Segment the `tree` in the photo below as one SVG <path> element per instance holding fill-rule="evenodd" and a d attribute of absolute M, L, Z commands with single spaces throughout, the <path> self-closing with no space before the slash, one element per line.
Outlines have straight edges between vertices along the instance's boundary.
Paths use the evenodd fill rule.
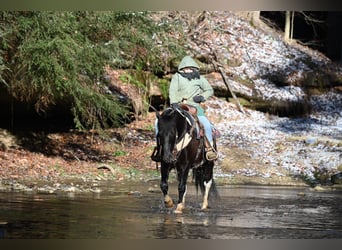
<path fill-rule="evenodd" d="M 284 39 L 287 41 L 291 41 L 293 38 L 294 19 L 294 11 L 286 11 L 285 18 L 285 24 L 284 35 Z"/>
<path fill-rule="evenodd" d="M 7 30 L 0 42 L 0 48 L 2 52 L 3 66 L 1 77 L 6 84 L 8 93 L 18 100 L 29 103 L 34 103 L 37 113 L 48 112 L 50 108 L 56 105 L 69 106 L 74 117 L 74 121 L 77 128 L 82 129 L 88 127 L 104 127 L 110 124 L 118 124 L 119 120 L 125 112 L 124 108 L 113 95 L 108 95 L 103 85 L 99 84 L 105 61 L 105 56 L 99 43 L 94 40 L 92 36 L 97 32 L 96 38 L 102 38 L 109 30 L 104 28 L 102 33 L 95 28 L 93 32 L 87 32 L 81 25 L 93 26 L 89 17 L 95 18 L 97 14 L 91 13 L 86 17 L 80 13 L 68 12 L 0 12 L 0 19 L 1 30 Z M 112 17 L 108 15 L 97 19 L 98 25 L 104 27 L 106 22 L 110 21 Z"/>
<path fill-rule="evenodd" d="M 161 50 L 172 50 L 179 51 L 179 46 L 155 46 L 156 43 L 163 44 L 178 44 L 164 42 L 170 38 L 158 36 L 160 34 L 168 34 L 164 31 L 172 26 L 153 23 L 145 12 L 47 12 L 30 11 L 26 12 L 0 12 L 0 83 L 13 98 L 29 104 L 33 103 L 37 113 L 49 112 L 52 107 L 60 105 L 67 106 L 73 114 L 76 127 L 80 129 L 89 128 L 101 128 L 110 125 L 118 125 L 128 111 L 127 107 L 114 96 L 108 93 L 107 86 L 101 82 L 106 64 L 116 68 L 147 70 L 154 72 L 163 72 L 166 61 L 159 55 L 164 54 Z M 154 38 L 158 37 L 158 41 Z"/>

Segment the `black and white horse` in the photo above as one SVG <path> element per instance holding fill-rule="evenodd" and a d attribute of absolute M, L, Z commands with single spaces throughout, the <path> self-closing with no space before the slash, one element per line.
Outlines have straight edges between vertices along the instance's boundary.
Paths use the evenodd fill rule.
<path fill-rule="evenodd" d="M 193 176 L 195 180 L 196 188 L 200 187 L 203 197 L 202 209 L 208 209 L 208 204 L 209 192 L 218 195 L 213 178 L 213 172 L 214 162 L 206 160 L 205 153 L 205 138 L 199 129 L 200 125 L 196 118 L 178 104 L 174 104 L 169 108 L 165 110 L 162 114 L 157 113 L 157 123 L 158 129 L 157 138 L 157 142 L 160 148 L 161 164 L 161 180 L 160 187 L 163 193 L 165 206 L 169 208 L 173 207 L 173 202 L 171 198 L 168 194 L 168 180 L 170 171 L 175 168 L 177 172 L 178 182 L 178 200 L 175 213 L 181 213 L 185 205 L 185 197 L 187 189 L 187 181 L 190 169 L 193 169 Z"/>

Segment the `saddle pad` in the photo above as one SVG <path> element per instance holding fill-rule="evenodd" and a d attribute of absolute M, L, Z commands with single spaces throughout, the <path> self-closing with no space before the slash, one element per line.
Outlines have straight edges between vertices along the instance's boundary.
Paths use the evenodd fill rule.
<path fill-rule="evenodd" d="M 192 138 L 190 134 L 188 133 L 186 133 L 182 139 L 182 140 L 177 143 L 176 146 L 176 150 L 179 151 L 185 148 L 190 142 Z"/>

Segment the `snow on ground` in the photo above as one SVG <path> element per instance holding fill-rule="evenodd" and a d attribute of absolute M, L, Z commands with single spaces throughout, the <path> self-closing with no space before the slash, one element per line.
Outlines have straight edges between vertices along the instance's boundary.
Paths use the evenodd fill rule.
<path fill-rule="evenodd" d="M 285 173 L 304 178 L 314 183 L 318 173 L 328 172 L 333 174 L 342 163 L 342 95 L 332 91 L 324 95 L 309 97 L 313 110 L 309 117 L 294 119 L 283 117 L 271 116 L 258 111 L 246 110 L 246 114 L 239 112 L 234 104 L 215 98 L 208 100 L 208 117 L 215 117 L 215 125 L 222 135 L 218 141 L 218 148 L 238 148 L 245 151 L 249 157 L 269 169 L 269 173 L 281 176 Z M 335 72 L 337 76 L 342 76 L 342 68 L 332 64 L 330 60 L 322 54 L 299 44 L 295 42 L 291 43 L 284 42 L 281 34 L 261 25 L 258 29 L 249 21 L 241 18 L 232 12 L 217 11 L 208 13 L 208 17 L 192 35 L 194 40 L 189 40 L 189 48 L 195 50 L 197 54 L 202 55 L 210 54 L 213 47 L 220 62 L 231 79 L 229 80 L 235 92 L 271 101 L 300 102 L 309 98 L 300 86 L 304 78 L 320 72 Z M 242 166 L 236 173 L 251 176 L 258 175 L 264 177 L 270 177 L 267 173 L 248 166 Z M 220 152 L 219 165 L 224 163 L 225 153 Z M 217 80 L 211 84 L 217 86 L 222 85 Z M 196 27 L 188 28 L 193 32 Z M 209 46 L 203 46 L 202 40 Z M 220 166 L 215 170 L 220 173 Z"/>
<path fill-rule="evenodd" d="M 304 178 L 311 182 L 316 182 L 315 173 L 337 173 L 337 167 L 342 164 L 342 147 L 341 143 L 342 135 L 342 98 L 333 105 L 327 101 L 328 97 L 322 96 L 318 98 L 321 102 L 317 102 L 317 109 L 310 117 L 293 119 L 274 116 L 271 117 L 263 113 L 252 110 L 247 110 L 247 114 L 243 114 L 236 109 L 233 104 L 217 99 L 209 101 L 208 115 L 212 117 L 225 117 L 225 119 L 215 123 L 215 127 L 220 131 L 221 136 L 218 142 L 219 149 L 225 147 L 237 147 L 246 151 L 252 152 L 251 159 L 256 159 L 268 166 L 273 174 L 282 175 L 285 169 L 291 175 Z M 243 174 L 247 176 L 251 175 L 250 169 L 246 168 L 241 170 Z M 219 166 L 225 156 L 220 153 Z M 263 177 L 270 177 L 264 173 L 258 173 Z M 336 94 L 328 92 L 327 96 L 335 96 Z M 329 116 L 325 115 L 328 111 Z"/>
<path fill-rule="evenodd" d="M 217 18 L 212 20 L 211 26 L 216 28 L 219 32 L 211 35 L 213 44 L 220 49 L 219 53 L 221 57 L 231 61 L 237 60 L 241 64 L 229 68 L 230 72 L 244 79 L 253 79 L 254 87 L 261 97 L 268 100 L 301 101 L 305 96 L 303 91 L 299 86 L 294 86 L 304 75 L 330 63 L 329 59 L 317 52 L 294 43 L 290 44 L 283 41 L 279 34 L 263 31 L 252 26 L 249 21 L 237 17 L 234 13 L 228 12 L 216 12 Z M 279 80 L 286 82 L 291 86 L 278 87 L 269 79 L 280 78 Z"/>
<path fill-rule="evenodd" d="M 342 162 L 342 94 L 331 91 L 323 95 L 309 97 L 313 108 L 310 117 L 293 119 L 284 117 L 271 116 L 257 111 L 249 110 L 244 114 L 238 111 L 234 104 L 217 99 L 208 100 L 208 116 L 222 117 L 224 118 L 215 123 L 222 135 L 218 142 L 218 147 L 237 147 L 249 152 L 251 159 L 256 159 L 268 166 L 273 171 L 281 175 L 285 170 L 292 175 L 304 178 L 315 183 L 316 174 L 326 172 L 335 173 Z M 265 100 L 300 101 L 307 97 L 303 90 L 295 84 L 307 74 L 321 68 L 326 68 L 332 65 L 328 58 L 318 52 L 297 44 L 288 44 L 283 41 L 280 36 L 252 27 L 248 21 L 236 17 L 234 13 L 217 12 L 216 17 L 211 25 L 222 32 L 211 34 L 213 44 L 220 49 L 219 53 L 222 58 L 226 58 L 230 61 L 236 60 L 241 63 L 229 67 L 229 71 L 243 79 L 252 79 L 255 91 Z M 271 80 L 279 76 L 283 81 L 287 82 L 287 86 L 277 86 Z M 246 176 L 259 174 L 247 167 L 241 170 Z M 336 73 L 341 75 L 341 67 L 336 67 Z M 239 88 L 238 83 L 231 81 L 235 89 Z M 225 156 L 220 153 L 219 166 Z M 267 177 L 264 172 L 262 177 Z"/>

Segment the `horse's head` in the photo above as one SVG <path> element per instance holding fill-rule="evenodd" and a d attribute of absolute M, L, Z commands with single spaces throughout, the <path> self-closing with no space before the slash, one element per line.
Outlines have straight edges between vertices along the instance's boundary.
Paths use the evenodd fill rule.
<path fill-rule="evenodd" d="M 183 132 L 186 128 L 186 119 L 175 109 L 171 108 L 166 110 L 159 116 L 157 116 L 158 120 L 158 135 L 157 135 L 160 145 L 161 149 L 162 161 L 170 164 L 176 162 L 176 154 L 175 145 L 178 138 L 184 134 Z"/>

